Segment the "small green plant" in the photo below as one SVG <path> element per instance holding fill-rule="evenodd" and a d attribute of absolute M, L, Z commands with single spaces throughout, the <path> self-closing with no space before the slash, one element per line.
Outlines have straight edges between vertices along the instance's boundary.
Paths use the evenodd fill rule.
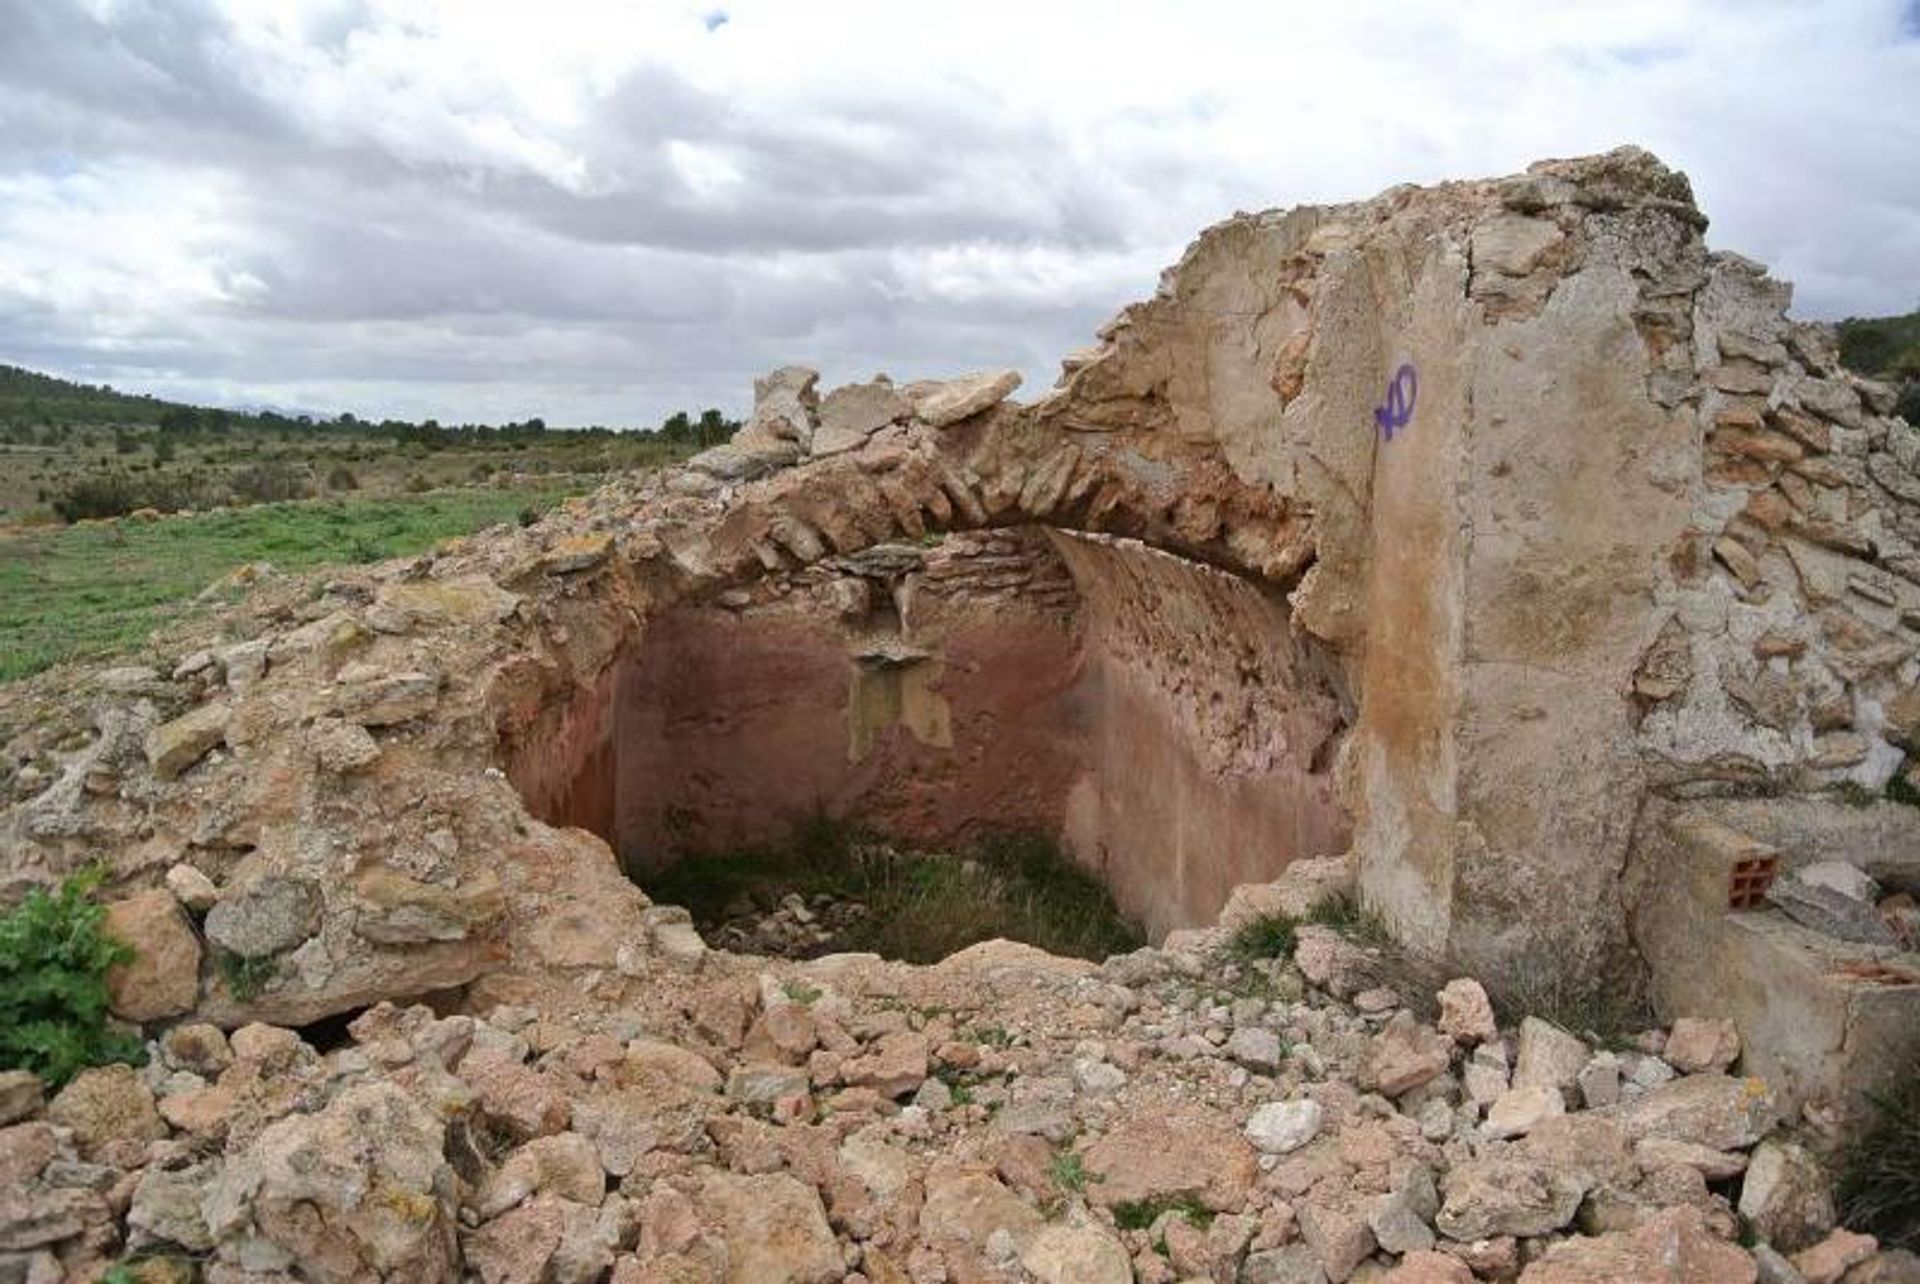
<path fill-rule="evenodd" d="M 278 972 L 279 960 L 271 956 L 250 958 L 222 949 L 216 953 L 216 963 L 231 995 L 238 1002 L 250 1002 Z"/>
<path fill-rule="evenodd" d="M 1393 939 L 1384 919 L 1377 911 L 1367 906 L 1354 893 L 1336 892 L 1319 901 L 1308 910 L 1305 921 L 1334 929 L 1358 944 L 1377 946 L 1391 945 Z"/>
<path fill-rule="evenodd" d="M 1909 806 L 1920 807 L 1920 788 L 1911 783 L 1904 771 L 1895 774 L 1888 780 L 1885 791 L 1885 797 L 1890 801 Z"/>
<path fill-rule="evenodd" d="M 783 982 L 781 988 L 784 995 L 791 1001 L 802 1006 L 809 1006 L 823 996 L 822 990 L 798 979 L 790 979 Z"/>
<path fill-rule="evenodd" d="M 1083 1191 L 1088 1180 L 1083 1158 L 1078 1152 L 1060 1151 L 1053 1156 L 1049 1166 L 1049 1175 L 1056 1186 L 1065 1191 L 1076 1193 Z"/>
<path fill-rule="evenodd" d="M 1178 1214 L 1198 1229 L 1206 1230 L 1214 1219 L 1215 1213 L 1190 1195 L 1182 1197 L 1123 1202 L 1114 1205 L 1112 1210 L 1116 1226 L 1122 1230 L 1146 1231 L 1166 1213 Z"/>
<path fill-rule="evenodd" d="M 139 1038 L 110 1028 L 106 976 L 110 968 L 134 958 L 131 948 L 103 933 L 104 908 L 91 897 L 102 875 L 91 869 L 68 879 L 54 895 L 37 887 L 0 919 L 0 1067 L 29 1069 L 53 1084 L 62 1084 L 86 1067 L 118 1061 L 138 1064 L 143 1052 Z"/>
<path fill-rule="evenodd" d="M 1879 796 L 1863 785 L 1855 781 L 1847 780 L 1835 787 L 1835 795 L 1846 805 L 1857 807 L 1868 807 L 1879 801 Z"/>
<path fill-rule="evenodd" d="M 1888 1094 L 1871 1096 L 1874 1118 L 1839 1159 L 1836 1194 L 1842 1221 L 1851 1229 L 1876 1235 L 1884 1247 L 1920 1250 L 1920 1065 L 1918 1061 Z"/>
<path fill-rule="evenodd" d="M 1003 1026 L 990 1025 L 975 1028 L 968 1032 L 967 1038 L 972 1042 L 1002 1050 L 1012 1047 L 1013 1037 Z"/>
<path fill-rule="evenodd" d="M 1247 921 L 1235 930 L 1229 939 L 1227 949 L 1230 956 L 1241 961 L 1291 958 L 1296 944 L 1297 921 L 1291 916 L 1283 913 L 1270 913 Z"/>

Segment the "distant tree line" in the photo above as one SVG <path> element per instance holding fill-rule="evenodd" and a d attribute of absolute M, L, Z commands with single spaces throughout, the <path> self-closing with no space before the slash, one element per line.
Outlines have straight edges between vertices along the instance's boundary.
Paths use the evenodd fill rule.
<path fill-rule="evenodd" d="M 107 385 L 85 385 L 17 367 L 0 364 L 0 425 L 11 429 L 9 436 L 19 442 L 22 430 L 86 426 L 132 426 L 149 424 L 169 438 L 220 437 L 249 431 L 275 433 L 285 438 L 305 432 L 422 444 L 429 449 L 538 441 L 550 430 L 542 416 L 503 425 L 467 424 L 444 426 L 434 419 L 414 422 L 393 418 L 366 421 L 349 412 L 329 418 L 264 411 L 244 412 L 170 402 L 147 395 L 121 393 Z M 667 417 L 657 428 L 619 429 L 598 425 L 565 430 L 571 435 L 590 438 L 635 435 L 678 445 L 704 448 L 728 440 L 741 424 L 710 408 L 695 418 L 683 410 Z"/>

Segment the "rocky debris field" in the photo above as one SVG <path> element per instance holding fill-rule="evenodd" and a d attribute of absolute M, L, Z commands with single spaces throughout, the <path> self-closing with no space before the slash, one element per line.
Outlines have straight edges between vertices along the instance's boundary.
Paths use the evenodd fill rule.
<path fill-rule="evenodd" d="M 1301 926 L 1292 960 L 1237 958 L 1225 929 L 1196 930 L 1095 966 L 998 940 L 924 969 L 851 954 L 795 963 L 689 948 L 650 967 L 633 1005 L 556 1011 L 502 1002 L 476 1017 L 381 1003 L 352 1019 L 339 1046 L 317 1046 L 284 1027 L 177 1024 L 150 1045 L 147 1066 L 89 1069 L 49 1098 L 31 1074 L 0 1079 L 0 1279 L 108 1279 L 245 1283 L 475 1279 L 490 1284 L 962 1284 L 966 1282 L 1275 1284 L 1660 1281 L 1882 1284 L 1920 1280 L 1920 1259 L 1838 1227 L 1828 1177 L 1812 1150 L 1782 1132 L 1769 1085 L 1738 1073 L 1741 1044 L 1730 1022 L 1691 1018 L 1604 1049 L 1534 1017 L 1503 1030 L 1480 984 L 1458 978 L 1432 994 L 1397 993 L 1382 955 L 1322 926 Z"/>

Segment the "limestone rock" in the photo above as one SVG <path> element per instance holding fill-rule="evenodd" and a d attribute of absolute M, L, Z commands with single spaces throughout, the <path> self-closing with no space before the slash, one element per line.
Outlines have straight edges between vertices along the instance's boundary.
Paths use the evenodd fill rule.
<path fill-rule="evenodd" d="M 835 1284 L 846 1270 L 816 1191 L 785 1173 L 761 1176 L 713 1175 L 702 1184 L 700 1202 L 721 1223 L 727 1252 L 729 1284 Z"/>
<path fill-rule="evenodd" d="M 225 742 L 231 710 L 223 705 L 205 705 L 171 721 L 155 727 L 147 733 L 144 746 L 147 760 L 155 774 L 165 778 L 177 777 L 191 767 L 213 749 Z"/>
<path fill-rule="evenodd" d="M 1683 1073 L 1725 1072 L 1738 1057 L 1740 1049 L 1739 1034 L 1732 1021 L 1682 1017 L 1674 1022 L 1663 1052 L 1664 1059 Z"/>
<path fill-rule="evenodd" d="M 170 866 L 165 876 L 165 887 L 184 908 L 197 913 L 204 913 L 214 905 L 218 898 L 218 889 L 208 876 L 192 865 L 181 862 Z"/>
<path fill-rule="evenodd" d="M 321 897 L 311 882 L 293 877 L 271 874 L 260 877 L 237 889 L 229 889 L 209 913 L 204 926 L 208 940 L 217 947 L 244 959 L 266 958 L 292 949 L 308 939 L 320 925 Z"/>
<path fill-rule="evenodd" d="M 1565 1115 L 1565 1101 L 1559 1089 L 1544 1085 L 1516 1086 L 1500 1096 L 1489 1108 L 1483 1130 L 1487 1137 L 1495 1139 L 1513 1138 L 1526 1134 L 1544 1120 Z"/>
<path fill-rule="evenodd" d="M 1375 1041 L 1370 1072 L 1379 1092 L 1386 1097 L 1398 1097 L 1434 1079 L 1450 1067 L 1453 1049 L 1453 1043 L 1418 1021 L 1410 1012 L 1401 1011 L 1390 1020 Z"/>
<path fill-rule="evenodd" d="M 1021 377 L 1016 371 L 1010 369 L 973 374 L 937 383 L 911 385 L 905 390 L 913 403 L 917 417 L 932 427 L 939 428 L 965 420 L 986 410 L 1002 401 L 1020 385 Z"/>
<path fill-rule="evenodd" d="M 1502 1235 L 1539 1236 L 1569 1225 L 1585 1192 L 1584 1184 L 1550 1165 L 1509 1155 L 1487 1155 L 1453 1166 L 1442 1180 L 1443 1203 L 1435 1222 L 1437 1229 L 1450 1239 L 1465 1241 L 1480 1240 Z"/>
<path fill-rule="evenodd" d="M 0 1070 L 0 1126 L 10 1125 L 38 1112 L 44 1101 L 44 1085 L 40 1077 L 29 1070 Z"/>
<path fill-rule="evenodd" d="M 135 1069 L 125 1065 L 110 1065 L 81 1071 L 50 1102 L 46 1117 L 53 1123 L 71 1129 L 84 1158 L 97 1155 L 115 1142 L 142 1143 L 167 1136 L 168 1129 L 157 1110 L 154 1095 Z"/>
<path fill-rule="evenodd" d="M 1123 1247 L 1110 1236 L 1087 1226 L 1052 1224 L 1039 1230 L 1020 1253 L 1020 1263 L 1038 1284 L 1132 1284 L 1134 1276 L 1129 1259 Z"/>
<path fill-rule="evenodd" d="M 229 1159 L 210 1187 L 202 1208 L 221 1257 L 229 1262 L 269 1261 L 279 1270 L 298 1262 L 302 1277 L 328 1284 L 380 1280 L 442 1280 L 457 1276 L 452 1172 L 444 1158 L 445 1128 L 434 1114 L 392 1083 L 378 1082 L 348 1088 L 317 1114 L 289 1116 L 265 1127 L 251 1148 Z"/>
<path fill-rule="evenodd" d="M 1230 930 L 1264 917 L 1284 916 L 1296 919 L 1304 918 L 1314 907 L 1337 895 L 1353 895 L 1355 884 L 1353 863 L 1346 855 L 1295 860 L 1288 864 L 1277 879 L 1268 883 L 1241 884 L 1234 887 L 1219 915 L 1221 925 Z"/>
<path fill-rule="evenodd" d="M 1490 999 L 1479 982 L 1470 978 L 1456 978 L 1442 988 L 1436 996 L 1440 1009 L 1438 1028 L 1459 1043 L 1469 1045 L 1483 1043 L 1497 1037 L 1498 1030 Z"/>
<path fill-rule="evenodd" d="M 805 366 L 791 365 L 778 368 L 754 381 L 754 408 L 748 422 L 736 436 L 735 442 L 753 447 L 768 442 L 792 442 L 804 451 L 810 446 L 815 429 L 815 412 L 818 406 L 816 387 L 819 377 L 818 372 Z"/>
<path fill-rule="evenodd" d="M 1621 1124 L 1633 1139 L 1656 1138 L 1692 1143 L 1715 1150 L 1741 1150 L 1753 1145 L 1770 1130 L 1776 1120 L 1775 1096 L 1762 1079 L 1703 1074 L 1677 1079 L 1661 1085 L 1617 1109 Z"/>
<path fill-rule="evenodd" d="M 1310 1198 L 1297 1208 L 1301 1232 L 1331 1284 L 1341 1284 L 1352 1276 L 1358 1265 L 1374 1251 L 1376 1244 L 1374 1233 L 1356 1201 Z"/>
<path fill-rule="evenodd" d="M 172 1245 L 193 1253 L 208 1253 L 216 1245 L 202 1212 L 202 1201 L 219 1166 L 211 1161 L 172 1168 L 153 1166 L 144 1171 L 134 1192 L 127 1223 L 135 1235 L 132 1247 L 139 1249 L 159 1245 Z"/>
<path fill-rule="evenodd" d="M 1738 1209 L 1758 1237 L 1780 1251 L 1791 1254 L 1817 1241 L 1835 1226 L 1836 1218 L 1829 1176 L 1816 1158 L 1803 1147 L 1791 1142 L 1763 1141 L 1753 1153 L 1741 1187 Z"/>
<path fill-rule="evenodd" d="M 1089 1177 L 1088 1197 L 1106 1208 L 1123 1203 L 1194 1198 L 1216 1211 L 1238 1211 L 1256 1174 L 1255 1152 L 1241 1136 L 1205 1115 L 1174 1113 L 1128 1119 L 1088 1146 L 1082 1154 Z"/>
<path fill-rule="evenodd" d="M 1441 1253 L 1429 1251 L 1417 1251 L 1407 1255 L 1398 1265 L 1381 1277 L 1381 1284 L 1474 1284 L 1475 1277 L 1470 1268 L 1457 1258 Z"/>
<path fill-rule="evenodd" d="M 1246 1259 L 1239 1277 L 1241 1284 L 1328 1284 L 1327 1276 L 1312 1248 L 1303 1242 L 1275 1249 L 1252 1253 Z"/>
<path fill-rule="evenodd" d="M 1579 1075 L 1590 1059 L 1590 1051 L 1580 1039 L 1554 1025 L 1534 1017 L 1527 1017 L 1521 1022 L 1513 1079 L 1515 1088 L 1546 1086 L 1563 1092 L 1575 1086 Z"/>
<path fill-rule="evenodd" d="M 820 457 L 857 449 L 878 430 L 913 413 L 913 404 L 889 383 L 877 381 L 872 383 L 848 385 L 832 390 L 820 403 L 818 414 L 819 421 L 811 440 L 811 454 Z"/>
<path fill-rule="evenodd" d="M 1698 1208 L 1683 1206 L 1654 1215 L 1633 1230 L 1568 1240 L 1551 1248 L 1543 1259 L 1527 1267 L 1520 1276 L 1522 1284 L 1624 1284 L 1628 1281 L 1660 1281 L 1669 1284 L 1754 1284 L 1757 1272 L 1750 1256 L 1708 1233 Z"/>
<path fill-rule="evenodd" d="M 841 1069 L 842 1082 L 854 1087 L 869 1087 L 887 1097 L 896 1097 L 908 1094 L 918 1088 L 928 1073 L 928 1042 L 924 1035 L 909 1030 L 883 1035 L 867 1053 L 844 1063 Z"/>
<path fill-rule="evenodd" d="M 108 905 L 101 930 L 132 948 L 132 960 L 114 966 L 107 974 L 109 1001 L 113 1012 L 129 1021 L 148 1022 L 190 1011 L 198 999 L 201 944 L 169 890 L 154 889 Z"/>
<path fill-rule="evenodd" d="M 342 682 L 333 692 L 330 703 L 331 711 L 345 721 L 365 728 L 391 726 L 407 722 L 430 713 L 439 703 L 441 680 L 435 675 L 415 670 L 385 673 L 355 665 L 351 671 L 342 673 Z"/>
<path fill-rule="evenodd" d="M 1293 1101 L 1268 1103 L 1255 1110 L 1245 1128 L 1246 1136 L 1256 1149 L 1268 1154 L 1286 1154 L 1298 1149 L 1314 1139 L 1319 1133 L 1323 1114 L 1321 1105 L 1310 1097 Z"/>
<path fill-rule="evenodd" d="M 1839 1284 L 1844 1279 L 1851 1280 L 1850 1269 L 1868 1261 L 1876 1254 L 1878 1243 L 1873 1237 L 1837 1228 L 1819 1242 L 1793 1254 L 1792 1263 L 1809 1284 Z"/>
<path fill-rule="evenodd" d="M 1827 888 L 1855 900 L 1870 903 L 1878 901 L 1881 894 L 1881 887 L 1866 871 L 1855 865 L 1844 861 L 1829 860 L 1814 862 L 1799 868 L 1793 872 L 1799 880 L 1809 885 Z"/>
<path fill-rule="evenodd" d="M 463 940 L 500 918 L 505 910 L 505 898 L 498 878 L 490 871 L 480 871 L 452 887 L 416 880 L 379 865 L 364 870 L 354 878 L 355 932 L 363 938 L 383 945 L 398 946 Z"/>
<path fill-rule="evenodd" d="M 377 761 L 381 753 L 380 745 L 362 724 L 338 718 L 324 717 L 315 720 L 308 733 L 308 743 L 319 765 L 326 771 L 337 774 L 347 774 L 363 770 Z"/>
<path fill-rule="evenodd" d="M 993 1177 L 981 1172 L 946 1170 L 928 1174 L 925 1200 L 917 1222 L 921 1238 L 929 1243 L 959 1245 L 980 1251 L 999 1233 L 1018 1241 L 1024 1241 L 1043 1224 L 1042 1216 Z"/>

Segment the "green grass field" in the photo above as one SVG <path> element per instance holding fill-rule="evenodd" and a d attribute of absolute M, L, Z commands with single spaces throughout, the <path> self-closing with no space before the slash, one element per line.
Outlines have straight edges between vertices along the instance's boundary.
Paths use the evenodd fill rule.
<path fill-rule="evenodd" d="M 357 498 L 262 505 L 147 521 L 123 520 L 0 534 L 0 681 L 16 680 L 69 660 L 100 658 L 140 646 L 156 628 L 196 608 L 195 597 L 210 584 L 246 562 L 267 561 L 283 572 L 299 572 L 330 564 L 363 563 L 420 552 L 447 538 L 518 519 L 525 510 L 540 511 L 593 485 L 589 478 L 509 489 L 473 488 L 394 498 Z"/>

